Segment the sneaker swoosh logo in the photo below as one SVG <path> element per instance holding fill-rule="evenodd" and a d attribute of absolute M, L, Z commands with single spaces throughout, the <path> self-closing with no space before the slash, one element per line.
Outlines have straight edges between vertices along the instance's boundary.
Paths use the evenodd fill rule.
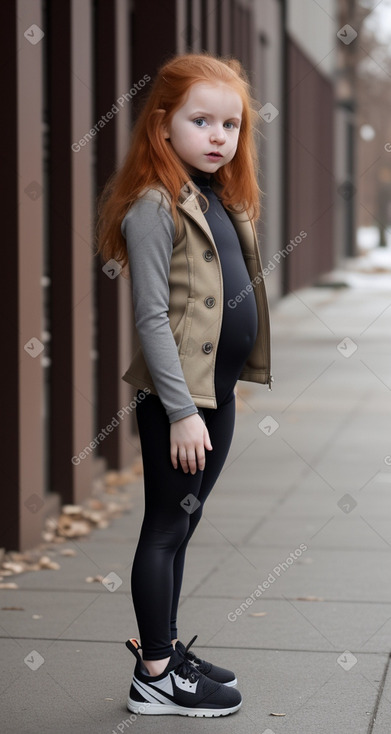
<path fill-rule="evenodd" d="M 169 674 L 162 679 L 158 681 L 154 681 L 146 684 L 154 688 L 158 688 L 170 696 L 174 695 L 173 683 L 170 674 Z"/>
<path fill-rule="evenodd" d="M 155 690 L 151 684 L 146 685 L 134 677 L 133 678 L 133 684 L 137 691 L 148 701 L 155 704 L 157 700 L 161 703 L 167 703 L 175 705 L 173 700 Z"/>
<path fill-rule="evenodd" d="M 170 672 L 170 674 L 159 681 L 145 683 L 141 681 L 134 676 L 133 683 L 138 691 L 153 701 L 156 699 L 163 703 L 173 703 L 174 695 L 174 685 L 179 689 L 189 693 L 196 694 L 199 679 L 192 684 L 188 679 L 184 679 L 174 672 Z"/>

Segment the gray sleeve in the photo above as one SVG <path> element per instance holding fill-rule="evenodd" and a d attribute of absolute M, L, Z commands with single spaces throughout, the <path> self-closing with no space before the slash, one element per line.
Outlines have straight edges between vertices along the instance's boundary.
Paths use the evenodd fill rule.
<path fill-rule="evenodd" d="M 161 204 L 159 191 L 149 193 L 135 201 L 122 221 L 121 232 L 126 240 L 132 284 L 135 323 L 144 357 L 160 399 L 171 423 L 198 412 L 197 408 L 191 396 L 184 377 L 177 348 L 170 325 L 168 314 L 169 306 L 169 277 L 175 227 L 171 212 Z"/>

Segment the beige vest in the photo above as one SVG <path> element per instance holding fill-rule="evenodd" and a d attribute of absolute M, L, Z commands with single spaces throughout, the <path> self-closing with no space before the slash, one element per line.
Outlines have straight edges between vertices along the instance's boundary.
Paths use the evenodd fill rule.
<path fill-rule="evenodd" d="M 187 183 L 182 189 L 177 204 L 182 230 L 173 247 L 169 280 L 170 294 L 168 315 L 171 329 L 177 346 L 184 377 L 196 407 L 217 408 L 214 383 L 215 362 L 223 314 L 223 283 L 222 270 L 217 248 L 207 221 L 191 188 Z M 245 213 L 234 213 L 226 210 L 236 230 L 255 295 L 258 315 L 258 331 L 255 343 L 239 376 L 241 380 L 271 385 L 270 334 L 269 311 L 255 226 Z M 129 367 L 123 376 L 123 380 L 141 389 L 148 387 L 153 394 L 158 394 L 147 366 L 136 334 L 137 345 Z M 218 196 L 222 186 L 214 181 L 211 186 Z M 237 298 L 237 303 L 249 293 L 241 291 Z M 158 187 L 170 199 L 170 195 L 165 187 Z"/>

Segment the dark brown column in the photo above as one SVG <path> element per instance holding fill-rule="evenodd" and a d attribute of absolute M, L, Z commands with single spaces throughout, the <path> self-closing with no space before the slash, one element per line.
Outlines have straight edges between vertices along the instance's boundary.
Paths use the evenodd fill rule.
<path fill-rule="evenodd" d="M 95 264 L 97 319 L 96 323 L 97 343 L 96 390 L 97 405 L 96 409 L 97 423 L 96 427 L 97 433 L 110 422 L 118 409 L 119 397 L 118 327 L 119 317 L 118 278 L 110 279 L 102 269 L 102 262 L 96 257 Z M 115 3 L 105 0 L 98 0 L 95 4 L 95 104 L 93 118 L 98 121 L 110 111 L 116 99 L 115 69 L 116 49 Z M 96 178 L 98 195 L 102 190 L 104 185 L 117 166 L 116 145 L 116 119 L 111 119 L 99 132 L 96 139 Z M 106 459 L 108 469 L 117 469 L 119 465 L 119 447 L 117 431 L 113 431 L 99 446 L 98 455 Z"/>
<path fill-rule="evenodd" d="M 19 379 L 18 375 L 19 357 L 19 286 L 18 273 L 19 261 L 18 238 L 18 160 L 17 137 L 17 56 L 18 50 L 15 1 L 5 0 L 0 5 L 0 22 L 2 28 L 7 29 L 0 45 L 0 91 L 1 99 L 6 102 L 7 114 L 2 115 L 3 140 L 7 143 L 1 147 L 0 157 L 2 174 L 0 178 L 1 201 L 4 213 L 2 229 L 3 233 L 3 242 L 8 244 L 4 254 L 6 262 L 0 292 L 1 306 L 0 311 L 2 339 L 4 352 L 1 363 L 2 405 L 1 438 L 0 444 L 3 481 L 3 507 L 0 516 L 0 545 L 7 548 L 18 547 L 20 534 L 18 518 L 19 514 L 20 453 L 19 436 L 20 425 L 19 418 Z"/>
<path fill-rule="evenodd" d="M 71 460 L 73 453 L 73 385 L 72 286 L 73 253 L 72 242 L 72 175 L 71 74 L 71 0 L 63 0 L 59 4 L 48 3 L 46 42 L 48 46 L 47 68 L 48 80 L 49 168 L 48 173 L 48 214 L 50 289 L 50 331 L 51 335 L 50 350 L 51 363 L 50 372 L 50 431 L 48 448 L 50 459 L 50 487 L 59 493 L 64 503 L 73 501 L 73 467 Z"/>
<path fill-rule="evenodd" d="M 154 79 L 156 70 L 167 59 L 177 52 L 176 34 L 177 30 L 176 0 L 163 0 L 159 3 L 152 0 L 134 0 L 134 9 L 132 21 L 132 65 L 133 83 L 135 83 L 147 73 Z M 135 97 L 132 104 L 133 117 L 135 121 L 143 98 L 143 93 L 139 92 Z M 178 29 L 178 33 L 186 35 L 186 26 Z M 197 28 L 197 32 L 201 34 L 201 28 Z"/>

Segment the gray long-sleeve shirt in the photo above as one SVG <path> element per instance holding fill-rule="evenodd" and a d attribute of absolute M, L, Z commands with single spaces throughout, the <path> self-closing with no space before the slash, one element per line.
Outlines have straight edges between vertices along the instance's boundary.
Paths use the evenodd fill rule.
<path fill-rule="evenodd" d="M 136 324 L 145 358 L 158 394 L 166 410 L 170 423 L 199 411 L 193 401 L 184 378 L 177 347 L 171 330 L 168 316 L 169 302 L 169 277 L 175 229 L 169 203 L 158 191 L 149 189 L 130 209 L 124 218 L 121 228 L 122 234 L 126 237 L 131 273 L 133 277 L 133 296 Z M 221 263 L 224 286 L 223 318 L 215 365 L 215 383 L 217 404 L 223 403 L 230 395 L 256 339 L 258 318 L 255 295 L 252 289 L 248 292 L 250 278 L 244 259 L 236 230 L 221 202 L 210 186 L 210 181 L 203 172 L 191 175 L 193 182 L 209 201 L 209 208 L 204 214 L 214 238 Z M 233 309 L 229 307 L 230 300 L 245 290 L 249 295 Z"/>
<path fill-rule="evenodd" d="M 121 232 L 126 240 L 132 284 L 135 323 L 144 357 L 160 399 L 171 423 L 198 412 L 184 377 L 177 348 L 170 325 L 168 314 L 169 306 L 169 273 L 175 233 L 175 227 L 169 204 L 159 191 L 151 189 L 134 202 L 121 223 Z"/>

